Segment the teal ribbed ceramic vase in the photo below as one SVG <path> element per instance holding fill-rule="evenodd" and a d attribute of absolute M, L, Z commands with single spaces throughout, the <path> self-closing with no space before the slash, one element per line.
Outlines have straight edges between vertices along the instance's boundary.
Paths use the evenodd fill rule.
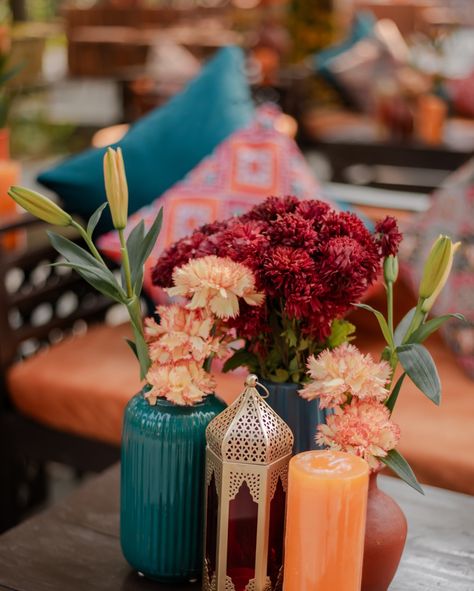
<path fill-rule="evenodd" d="M 148 577 L 163 582 L 178 582 L 200 578 L 202 563 L 204 468 L 205 462 L 205 430 L 209 422 L 225 408 L 225 404 L 214 396 L 209 396 L 201 403 L 187 407 L 175 405 L 163 399 L 158 399 L 155 406 L 150 406 L 140 392 L 129 403 L 125 411 L 122 437 L 120 534 L 123 554 L 131 566 Z"/>

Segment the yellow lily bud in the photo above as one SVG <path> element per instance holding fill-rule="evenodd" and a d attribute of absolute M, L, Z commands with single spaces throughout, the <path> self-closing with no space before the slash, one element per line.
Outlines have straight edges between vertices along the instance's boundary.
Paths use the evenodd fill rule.
<path fill-rule="evenodd" d="M 114 150 L 109 147 L 104 157 L 104 176 L 106 193 L 110 208 L 114 227 L 120 230 L 126 228 L 128 213 L 128 189 L 123 158 L 121 149 Z"/>
<path fill-rule="evenodd" d="M 398 277 L 399 268 L 398 259 L 396 256 L 390 255 L 385 258 L 383 267 L 384 273 L 384 278 L 386 283 L 395 283 Z"/>
<path fill-rule="evenodd" d="M 421 311 L 425 313 L 429 312 L 448 279 L 453 263 L 454 255 L 460 246 L 460 241 L 454 244 L 448 236 L 440 235 L 433 245 L 426 261 L 419 289 L 419 297 L 422 301 Z"/>
<path fill-rule="evenodd" d="M 8 191 L 8 195 L 25 210 L 34 216 L 48 223 L 61 226 L 67 226 L 71 224 L 72 220 L 71 216 L 51 200 L 41 194 L 26 188 L 18 186 L 11 186 Z"/>

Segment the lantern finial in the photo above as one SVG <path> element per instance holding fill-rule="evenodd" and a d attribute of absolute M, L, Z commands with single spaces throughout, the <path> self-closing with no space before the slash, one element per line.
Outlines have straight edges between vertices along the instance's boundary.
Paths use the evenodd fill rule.
<path fill-rule="evenodd" d="M 246 379 L 245 382 L 245 386 L 250 387 L 256 387 L 256 386 L 258 382 L 258 377 L 254 374 L 249 374 Z"/>

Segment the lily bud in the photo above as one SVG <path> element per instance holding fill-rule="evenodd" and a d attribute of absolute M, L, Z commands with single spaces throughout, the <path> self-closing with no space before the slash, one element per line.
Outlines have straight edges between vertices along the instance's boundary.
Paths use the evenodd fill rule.
<path fill-rule="evenodd" d="M 110 208 L 113 224 L 116 229 L 120 230 L 126 228 L 128 213 L 128 189 L 123 158 L 121 149 L 114 150 L 109 147 L 104 157 L 104 176 L 106 193 Z"/>
<path fill-rule="evenodd" d="M 426 261 L 419 289 L 419 297 L 422 301 L 421 311 L 425 313 L 429 312 L 448 279 L 453 263 L 454 255 L 460 246 L 460 241 L 454 244 L 448 236 L 440 235 L 433 245 Z"/>
<path fill-rule="evenodd" d="M 385 258 L 383 267 L 384 273 L 384 278 L 386 283 L 395 283 L 398 277 L 399 268 L 397 256 L 390 255 Z"/>
<path fill-rule="evenodd" d="M 67 226 L 71 224 L 72 220 L 71 216 L 51 200 L 41 194 L 26 188 L 18 186 L 11 186 L 7 194 L 19 205 L 28 212 L 34 216 L 48 223 L 60 226 Z"/>

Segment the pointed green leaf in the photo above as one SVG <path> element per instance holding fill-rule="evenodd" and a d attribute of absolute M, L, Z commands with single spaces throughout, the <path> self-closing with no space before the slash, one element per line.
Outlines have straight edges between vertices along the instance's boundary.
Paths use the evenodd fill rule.
<path fill-rule="evenodd" d="M 400 346 L 396 349 L 400 362 L 407 374 L 417 387 L 431 400 L 438 406 L 441 400 L 441 385 L 438 373 L 434 362 L 428 350 L 421 344 L 412 343 Z"/>
<path fill-rule="evenodd" d="M 143 281 L 143 268 L 152 251 L 161 230 L 163 215 L 163 208 L 161 208 L 149 230 L 137 246 L 136 253 L 134 252 L 134 257 L 133 264 L 131 261 L 132 271 L 132 283 L 134 287 L 135 293 L 139 293 L 141 289 Z M 131 255 L 129 251 L 129 255 L 132 261 Z"/>
<path fill-rule="evenodd" d="M 54 263 L 49 266 L 54 267 L 64 267 L 73 269 L 86 281 L 99 292 L 105 296 L 118 302 L 118 303 L 125 304 L 126 300 L 116 288 L 116 286 L 112 285 L 106 280 L 94 269 L 84 265 L 84 266 L 77 263 L 60 262 L 58 263 Z"/>
<path fill-rule="evenodd" d="M 351 323 L 346 320 L 340 319 L 335 319 L 332 323 L 331 327 L 331 331 L 330 335 L 327 340 L 327 346 L 332 349 L 337 347 L 347 341 L 353 340 L 356 327 Z"/>
<path fill-rule="evenodd" d="M 147 259 L 150 255 L 156 242 L 161 230 L 163 218 L 163 208 L 160 208 L 159 212 L 153 223 L 145 237 L 143 244 L 142 255 L 142 264 L 144 264 Z"/>
<path fill-rule="evenodd" d="M 151 364 L 147 345 L 142 332 L 141 310 L 138 299 L 133 299 L 128 301 L 127 306 L 133 330 L 135 345 L 140 366 L 140 378 L 144 380 Z"/>
<path fill-rule="evenodd" d="M 51 232 L 47 232 L 52 245 L 58 253 L 62 255 L 70 266 L 76 269 L 79 274 L 94 287 L 102 293 L 107 289 L 106 295 L 119 302 L 124 303 L 124 294 L 118 285 L 112 272 L 106 267 L 98 262 L 91 254 L 81 247 L 70 240 L 58 234 Z"/>
<path fill-rule="evenodd" d="M 355 304 L 355 306 L 368 311 L 372 312 L 376 317 L 378 321 L 383 335 L 388 345 L 393 348 L 395 347 L 393 339 L 388 326 L 385 318 L 381 312 L 366 304 Z"/>
<path fill-rule="evenodd" d="M 126 243 L 133 275 L 133 273 L 140 264 L 140 253 L 144 239 L 145 235 L 145 225 L 142 219 L 132 230 L 129 235 Z"/>
<path fill-rule="evenodd" d="M 410 486 L 420 493 L 424 495 L 424 492 L 421 486 L 418 482 L 414 473 L 406 460 L 397 450 L 390 450 L 385 458 L 377 458 L 382 462 Z"/>
<path fill-rule="evenodd" d="M 138 360 L 138 355 L 137 348 L 135 344 L 132 340 L 126 338 L 125 340 L 128 345 L 129 346 L 133 353 L 137 358 Z"/>
<path fill-rule="evenodd" d="M 408 343 L 421 343 L 429 337 L 433 333 L 437 330 L 449 319 L 454 318 L 463 321 L 467 319 L 461 314 L 458 313 L 454 314 L 449 314 L 437 317 L 430 320 L 420 325 L 416 331 L 412 334 L 408 340 Z"/>
<path fill-rule="evenodd" d="M 223 372 L 231 371 L 239 367 L 247 367 L 251 372 L 255 372 L 258 366 L 257 358 L 254 354 L 249 352 L 246 349 L 242 348 L 234 352 L 234 353 L 230 358 L 225 361 L 223 368 Z"/>
<path fill-rule="evenodd" d="M 407 372 L 403 372 L 397 381 L 389 397 L 385 402 L 385 406 L 389 409 L 390 413 L 393 412 L 394 407 L 401 389 L 404 380 Z"/>
<path fill-rule="evenodd" d="M 408 329 L 413 319 L 417 307 L 413 307 L 402 319 L 397 326 L 394 332 L 394 341 L 396 346 L 401 345 Z"/>
<path fill-rule="evenodd" d="M 108 203 L 106 202 L 103 204 L 93 213 L 88 222 L 86 231 L 89 237 L 92 238 L 93 233 L 99 221 L 104 210 L 108 205 Z"/>

